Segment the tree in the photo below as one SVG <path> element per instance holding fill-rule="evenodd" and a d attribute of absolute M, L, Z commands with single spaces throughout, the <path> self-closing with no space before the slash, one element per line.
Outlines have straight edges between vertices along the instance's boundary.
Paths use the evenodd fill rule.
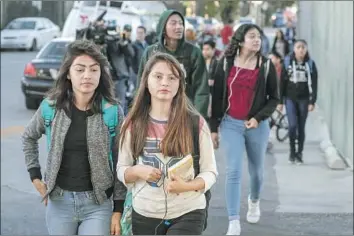
<path fill-rule="evenodd" d="M 240 1 L 238 0 L 232 1 L 228 1 L 222 0 L 224 1 L 219 1 L 220 9 L 220 15 L 221 19 L 224 24 L 230 22 L 230 21 L 234 21 L 234 17 L 236 14 L 239 4 Z"/>

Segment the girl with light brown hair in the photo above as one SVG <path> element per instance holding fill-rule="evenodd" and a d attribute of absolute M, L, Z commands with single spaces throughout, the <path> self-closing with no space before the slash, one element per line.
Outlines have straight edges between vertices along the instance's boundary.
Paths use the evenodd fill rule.
<path fill-rule="evenodd" d="M 211 135 L 207 124 L 200 114 L 194 109 L 185 93 L 185 73 L 179 63 L 173 56 L 163 53 L 157 53 L 149 59 L 145 67 L 141 82 L 132 107 L 122 127 L 119 146 L 119 160 L 117 166 L 118 177 L 132 192 L 133 199 L 132 204 L 132 229 L 134 235 L 192 234 L 197 235 L 202 233 L 206 218 L 206 211 L 208 200 L 205 194 L 216 181 L 217 172 Z M 195 154 L 195 136 L 199 142 L 199 162 L 189 166 L 179 175 L 169 175 L 169 168 Z M 195 117 L 197 117 L 197 125 L 194 124 Z M 197 172 L 195 164 L 199 167 Z"/>

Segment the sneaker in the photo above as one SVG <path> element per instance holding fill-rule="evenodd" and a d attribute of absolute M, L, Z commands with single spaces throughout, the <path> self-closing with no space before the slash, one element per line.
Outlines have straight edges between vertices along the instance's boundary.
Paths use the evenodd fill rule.
<path fill-rule="evenodd" d="M 295 163 L 296 155 L 294 154 L 290 154 L 289 158 L 289 162 L 290 164 L 294 164 Z"/>
<path fill-rule="evenodd" d="M 302 153 L 297 153 L 296 157 L 296 161 L 295 161 L 297 165 L 299 165 L 303 164 L 303 158 Z"/>
<path fill-rule="evenodd" d="M 233 221 L 229 221 L 228 231 L 227 231 L 226 235 L 240 235 L 241 231 L 240 220 L 231 220 Z"/>
<path fill-rule="evenodd" d="M 249 198 L 248 200 L 248 204 L 247 221 L 250 223 L 257 223 L 260 219 L 260 214 L 261 216 L 260 209 L 260 201 L 254 202 Z"/>

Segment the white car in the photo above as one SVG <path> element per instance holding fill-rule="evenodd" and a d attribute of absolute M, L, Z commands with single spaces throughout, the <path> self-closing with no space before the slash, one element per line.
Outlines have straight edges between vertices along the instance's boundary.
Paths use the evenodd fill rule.
<path fill-rule="evenodd" d="M 23 49 L 35 51 L 41 48 L 53 39 L 60 36 L 60 30 L 59 26 L 58 26 L 48 19 L 43 17 L 25 17 L 21 18 L 17 18 L 8 23 L 5 28 L 1 32 L 1 49 Z"/>

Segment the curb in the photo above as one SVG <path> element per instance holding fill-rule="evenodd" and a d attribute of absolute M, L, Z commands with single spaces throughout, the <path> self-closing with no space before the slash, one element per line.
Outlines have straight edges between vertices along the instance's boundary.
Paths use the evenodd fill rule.
<path fill-rule="evenodd" d="M 337 150 L 332 143 L 329 142 L 331 141 L 325 140 L 321 142 L 320 147 L 324 154 L 324 155 L 327 165 L 330 169 L 337 170 L 342 170 L 347 169 L 347 166 L 343 159 L 340 155 Z"/>
<path fill-rule="evenodd" d="M 343 157 L 341 156 L 336 148 L 331 141 L 329 132 L 328 127 L 323 117 L 320 113 L 320 109 L 316 103 L 316 107 L 315 111 L 317 114 L 317 118 L 322 128 L 321 129 L 321 135 L 323 139 L 320 144 L 320 148 L 324 155 L 325 160 L 328 167 L 333 170 L 343 170 L 347 169 L 348 166 L 350 166 L 348 161 L 345 162 Z"/>

